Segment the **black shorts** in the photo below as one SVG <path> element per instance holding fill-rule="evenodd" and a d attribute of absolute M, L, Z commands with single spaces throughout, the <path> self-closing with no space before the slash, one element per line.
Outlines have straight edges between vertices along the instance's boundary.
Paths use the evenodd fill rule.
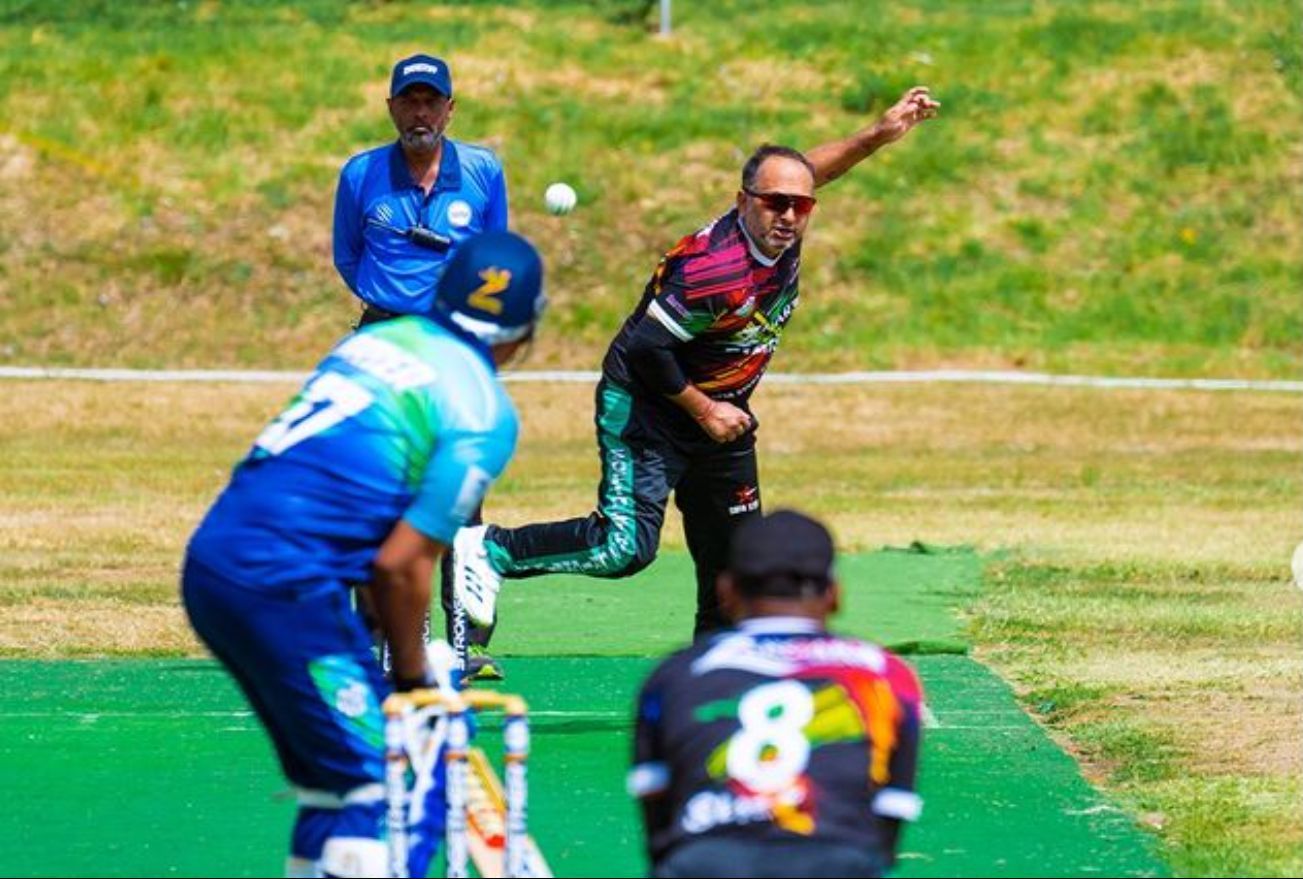
<path fill-rule="evenodd" d="M 879 877 L 884 875 L 890 860 L 881 853 L 839 842 L 800 839 L 788 840 L 758 840 L 734 838 L 702 838 L 679 845 L 653 864 L 651 876 L 668 878 L 687 877 L 805 877 Z"/>

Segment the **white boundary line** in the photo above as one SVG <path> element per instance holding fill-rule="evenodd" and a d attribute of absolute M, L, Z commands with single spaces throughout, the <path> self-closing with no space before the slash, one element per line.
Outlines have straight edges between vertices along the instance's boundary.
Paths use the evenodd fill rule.
<path fill-rule="evenodd" d="M 1123 389 L 1156 389 L 1303 393 L 1303 381 L 1190 378 L 1186 379 L 1068 375 L 1006 371 L 931 370 L 927 371 L 868 371 L 839 373 L 769 374 L 763 380 L 769 383 L 801 385 L 935 383 L 1006 384 Z M 68 379 L 108 382 L 221 382 L 244 383 L 299 383 L 310 373 L 295 371 L 235 370 L 154 370 L 0 366 L 0 379 Z M 503 381 L 510 383 L 595 383 L 600 376 L 596 371 L 545 371 L 503 372 Z"/>

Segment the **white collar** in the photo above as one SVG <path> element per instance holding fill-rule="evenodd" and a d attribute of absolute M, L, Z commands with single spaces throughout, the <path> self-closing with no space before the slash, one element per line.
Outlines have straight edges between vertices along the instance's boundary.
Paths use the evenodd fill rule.
<path fill-rule="evenodd" d="M 740 621 L 735 628 L 740 632 L 750 635 L 777 634 L 795 634 L 820 633 L 824 632 L 824 627 L 815 620 L 807 617 L 787 616 L 766 616 L 762 617 L 753 617 Z"/>

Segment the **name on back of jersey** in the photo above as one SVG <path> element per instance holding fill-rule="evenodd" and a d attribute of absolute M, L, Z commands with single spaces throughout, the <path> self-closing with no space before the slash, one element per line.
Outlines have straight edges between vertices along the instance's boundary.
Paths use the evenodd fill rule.
<path fill-rule="evenodd" d="M 400 391 L 433 383 L 437 377 L 437 372 L 431 365 L 385 339 L 366 333 L 353 336 L 336 348 L 334 355 Z"/>

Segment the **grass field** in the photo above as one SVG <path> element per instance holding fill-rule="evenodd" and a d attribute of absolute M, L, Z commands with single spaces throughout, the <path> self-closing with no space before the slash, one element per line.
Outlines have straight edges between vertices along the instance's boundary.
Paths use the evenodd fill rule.
<path fill-rule="evenodd" d="M 757 399 L 766 505 L 796 504 L 828 517 L 847 552 L 922 543 L 972 547 L 988 565 L 983 591 L 960 601 L 976 657 L 1011 681 L 1022 703 L 1161 843 L 1162 854 L 1176 875 L 1294 876 L 1303 865 L 1298 694 L 1303 690 L 1303 606 L 1287 575 L 1300 494 L 1298 398 L 1288 394 L 1076 390 L 972 386 L 807 387 L 772 384 Z M 258 427 L 291 393 L 290 386 L 129 384 L 7 381 L 0 405 L 0 493 L 6 498 L 0 538 L 0 654 L 13 658 L 199 656 L 174 599 L 176 568 L 185 537 Z M 587 418 L 591 389 L 583 385 L 513 385 L 524 419 L 523 448 L 490 501 L 490 514 L 510 522 L 582 512 L 592 502 L 597 466 Z M 599 616 L 611 618 L 593 649 L 613 650 L 644 617 L 601 584 L 608 598 Z M 678 523 L 670 521 L 664 537 L 669 551 L 682 550 Z M 677 637 L 670 620 L 653 647 L 668 649 Z"/>

